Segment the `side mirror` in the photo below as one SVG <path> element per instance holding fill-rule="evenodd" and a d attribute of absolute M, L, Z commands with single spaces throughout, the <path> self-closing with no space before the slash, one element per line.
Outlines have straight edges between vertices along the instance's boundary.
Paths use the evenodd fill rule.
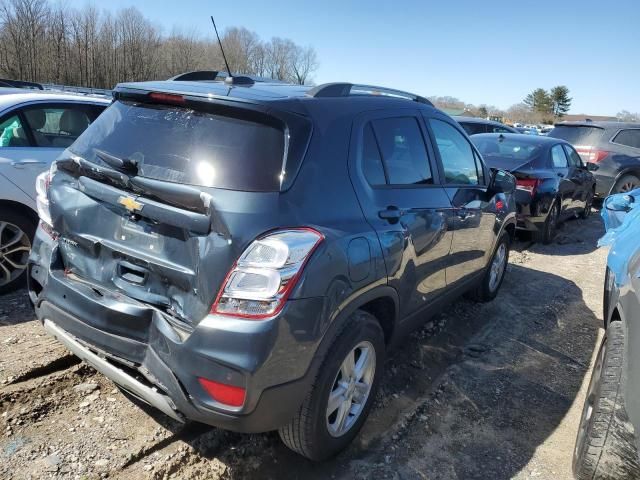
<path fill-rule="evenodd" d="M 491 169 L 491 178 L 489 186 L 489 190 L 494 193 L 503 193 L 510 194 L 514 192 L 516 188 L 516 180 L 514 176 L 510 173 L 505 170 L 497 169 Z"/>
<path fill-rule="evenodd" d="M 633 206 L 635 202 L 635 198 L 630 195 L 620 195 L 613 195 L 609 197 L 605 200 L 605 208 L 612 211 L 619 212 L 628 212 Z"/>
<path fill-rule="evenodd" d="M 597 171 L 599 167 L 598 166 L 598 165 L 594 163 L 589 162 L 587 163 L 586 164 L 586 170 L 589 171 L 594 172 L 592 171 Z"/>

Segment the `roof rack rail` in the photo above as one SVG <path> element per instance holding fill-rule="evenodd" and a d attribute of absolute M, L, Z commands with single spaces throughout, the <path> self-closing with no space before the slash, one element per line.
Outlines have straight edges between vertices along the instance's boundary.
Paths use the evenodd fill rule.
<path fill-rule="evenodd" d="M 31 89 L 44 90 L 44 88 L 41 84 L 34 82 L 22 81 L 18 80 L 2 79 L 0 77 L 0 87 L 11 88 L 18 88 Z"/>
<path fill-rule="evenodd" d="M 395 98 L 403 98 L 431 106 L 433 106 L 432 102 L 426 98 L 418 95 L 403 91 L 384 87 L 368 85 L 345 83 L 327 83 L 316 86 L 308 91 L 307 95 L 317 98 L 320 97 L 342 97 L 362 95 L 383 96 Z"/>

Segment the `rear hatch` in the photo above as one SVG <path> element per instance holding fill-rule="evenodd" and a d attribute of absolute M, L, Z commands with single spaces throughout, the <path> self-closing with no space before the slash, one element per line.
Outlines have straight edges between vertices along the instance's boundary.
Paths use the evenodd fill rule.
<path fill-rule="evenodd" d="M 255 236 L 272 227 L 278 211 L 278 195 L 285 187 L 284 178 L 294 178 L 310 133 L 310 124 L 300 118 L 293 119 L 285 113 L 277 115 L 258 107 L 232 105 L 172 95 L 145 92 L 137 95 L 121 95 L 60 158 L 49 191 L 53 227 L 59 233 L 60 269 L 68 282 L 90 286 L 98 295 L 102 291 L 116 291 L 138 307 L 148 307 L 188 330 L 206 316 L 227 273 L 240 253 Z M 115 334 L 144 339 L 145 324 L 132 328 L 108 326 Z"/>
<path fill-rule="evenodd" d="M 591 163 L 597 163 L 606 157 L 610 152 L 598 149 L 598 146 L 606 142 L 606 131 L 603 127 L 594 125 L 578 123 L 579 124 L 559 124 L 547 135 L 551 137 L 562 139 L 572 144 L 581 157 L 584 162 Z"/>
<path fill-rule="evenodd" d="M 471 138 L 481 153 L 486 164 L 492 168 L 507 170 L 515 176 L 517 185 L 515 196 L 519 213 L 522 205 L 530 203 L 534 196 L 536 190 L 544 179 L 552 177 L 554 173 L 549 169 L 549 160 L 542 145 L 520 135 L 481 135 Z"/>

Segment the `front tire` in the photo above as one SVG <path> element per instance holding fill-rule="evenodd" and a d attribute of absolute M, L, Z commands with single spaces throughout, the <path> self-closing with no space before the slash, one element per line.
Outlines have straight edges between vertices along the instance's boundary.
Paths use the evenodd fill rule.
<path fill-rule="evenodd" d="M 593 191 L 589 191 L 585 200 L 585 205 L 584 209 L 580 213 L 580 218 L 585 219 L 589 218 L 591 214 L 594 197 L 594 195 Z"/>
<path fill-rule="evenodd" d="M 26 270 L 27 262 L 37 225 L 32 218 L 17 211 L 1 207 L 0 212 L 0 294 L 11 292 L 26 285 Z"/>
<path fill-rule="evenodd" d="M 621 387 L 625 354 L 625 335 L 622 322 L 614 321 L 609 324 L 597 356 L 584 405 L 575 446 L 572 466 L 575 477 L 579 480 L 592 480 L 640 478 L 640 470 L 633 429 L 627 417 Z"/>
<path fill-rule="evenodd" d="M 315 382 L 300 408 L 290 423 L 280 429 L 279 434 L 283 442 L 287 447 L 303 456 L 315 461 L 320 461 L 332 457 L 347 446 L 358 433 L 369 413 L 382 375 L 385 353 L 384 336 L 380 325 L 374 316 L 358 309 L 348 320 L 343 330 L 336 337 L 319 369 Z"/>

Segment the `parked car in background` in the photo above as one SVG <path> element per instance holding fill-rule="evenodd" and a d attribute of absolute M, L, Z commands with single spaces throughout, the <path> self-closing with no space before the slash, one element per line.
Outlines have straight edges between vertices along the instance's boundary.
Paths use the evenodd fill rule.
<path fill-rule="evenodd" d="M 537 240 L 546 243 L 552 242 L 559 221 L 578 216 L 586 219 L 590 214 L 594 196 L 595 180 L 573 147 L 567 142 L 554 138 L 508 134 L 486 134 L 474 136 L 472 139 L 489 167 L 504 169 L 512 173 L 516 178 L 517 228 L 531 231 Z"/>
<path fill-rule="evenodd" d="M 105 99 L 33 89 L 0 88 L 0 293 L 9 291 L 25 284 L 24 277 L 28 257 L 38 221 L 35 184 L 38 174 L 49 169 L 51 162 L 82 133 L 110 102 Z"/>
<path fill-rule="evenodd" d="M 538 131 L 536 129 L 532 129 L 525 127 L 519 127 L 514 129 L 518 132 L 517 133 L 529 135 L 538 135 Z"/>
<path fill-rule="evenodd" d="M 640 286 L 638 260 L 640 252 L 640 189 L 628 193 L 612 195 L 603 202 L 602 214 L 607 232 L 598 245 L 610 245 L 607 263 L 604 286 L 604 322 L 605 334 L 599 347 L 586 396 L 576 440 L 573 458 L 573 473 L 578 480 L 619 480 L 640 478 L 640 460 L 638 455 L 640 440 L 640 373 L 638 369 L 640 354 Z"/>
<path fill-rule="evenodd" d="M 574 146 L 585 162 L 594 164 L 593 172 L 597 182 L 596 195 L 603 198 L 610 194 L 628 192 L 640 186 L 640 123 L 629 123 L 605 121 L 588 121 L 584 122 L 561 122 L 548 135 L 565 140 Z"/>
<path fill-rule="evenodd" d="M 488 120 L 481 118 L 458 116 L 452 117 L 461 125 L 468 135 L 473 135 L 483 133 L 519 133 L 514 128 L 493 120 Z"/>
<path fill-rule="evenodd" d="M 119 84 L 114 102 L 56 163 L 47 180 L 50 224 L 38 229 L 29 267 L 29 295 L 45 328 L 72 351 L 123 388 L 178 421 L 193 420 L 240 432 L 278 431 L 286 446 L 306 457 L 319 461 L 338 452 L 352 440 L 368 416 L 381 377 L 387 347 L 465 291 L 481 302 L 496 297 L 507 267 L 510 241 L 515 230 L 514 179 L 508 172 L 488 169 L 460 126 L 422 97 L 386 88 L 337 83 L 309 87 L 255 82 L 246 77 L 204 82 L 173 81 Z"/>

